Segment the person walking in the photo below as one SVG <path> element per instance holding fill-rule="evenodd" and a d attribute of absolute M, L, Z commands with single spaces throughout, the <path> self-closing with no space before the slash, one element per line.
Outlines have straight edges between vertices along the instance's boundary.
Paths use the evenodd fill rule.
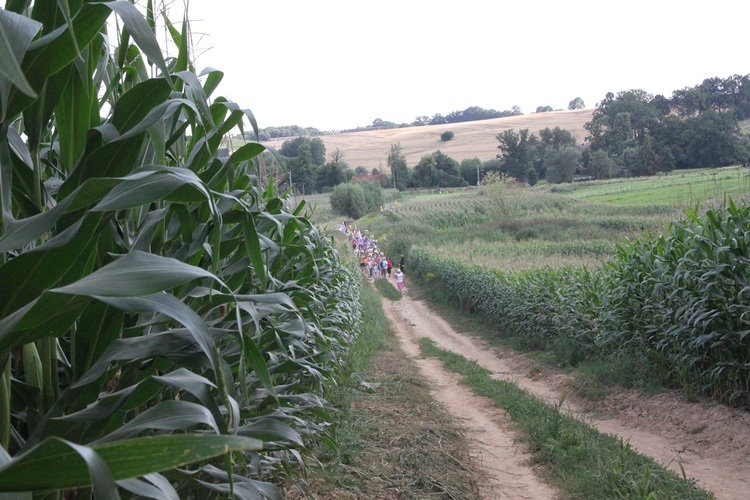
<path fill-rule="evenodd" d="M 398 291 L 403 294 L 404 284 L 404 273 L 399 269 L 397 269 L 394 276 L 395 276 Z"/>
<path fill-rule="evenodd" d="M 405 271 L 405 260 L 403 255 L 400 256 L 399 264 L 399 268 L 402 273 Z"/>
<path fill-rule="evenodd" d="M 387 272 L 388 278 L 391 278 L 392 272 L 393 263 L 390 257 L 388 257 L 387 260 Z"/>

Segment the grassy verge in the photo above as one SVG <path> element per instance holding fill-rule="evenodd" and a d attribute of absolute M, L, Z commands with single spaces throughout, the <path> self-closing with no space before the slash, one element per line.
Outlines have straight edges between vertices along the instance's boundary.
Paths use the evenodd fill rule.
<path fill-rule="evenodd" d="M 493 379 L 490 372 L 460 355 L 437 348 L 431 340 L 424 338 L 421 344 L 422 354 L 439 358 L 447 368 L 464 376 L 462 382 L 471 387 L 475 393 L 490 399 L 505 410 L 518 426 L 522 434 L 522 438 L 530 447 L 535 462 L 544 465 L 551 481 L 571 498 L 672 498 L 693 499 L 712 498 L 711 494 L 697 488 L 694 483 L 660 467 L 656 462 L 633 451 L 628 444 L 619 439 L 601 433 L 577 419 L 563 415 L 559 406 L 551 406 L 540 401 L 514 384 L 506 381 Z"/>
<path fill-rule="evenodd" d="M 382 296 L 388 299 L 393 301 L 397 301 L 401 299 L 403 295 L 394 287 L 395 279 L 385 279 L 381 278 L 375 281 L 375 286 Z"/>
<path fill-rule="evenodd" d="M 328 499 L 381 498 L 419 499 L 424 498 L 479 498 L 480 473 L 470 465 L 468 444 L 458 424 L 430 396 L 426 382 L 420 378 L 416 367 L 399 348 L 397 340 L 390 330 L 377 289 L 364 283 L 361 294 L 363 321 L 363 330 L 352 348 L 348 368 L 349 375 L 341 380 L 339 388 L 331 398 L 331 403 L 340 409 L 335 416 L 332 436 L 337 445 L 321 443 L 315 454 L 320 462 L 307 465 L 307 486 L 288 488 L 285 499 L 305 498 Z"/>

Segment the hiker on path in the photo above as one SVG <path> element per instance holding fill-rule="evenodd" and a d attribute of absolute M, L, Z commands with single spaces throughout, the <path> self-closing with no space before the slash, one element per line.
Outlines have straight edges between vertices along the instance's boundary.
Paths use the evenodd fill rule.
<path fill-rule="evenodd" d="M 395 273 L 395 277 L 398 291 L 403 294 L 404 284 L 404 273 L 399 269 L 397 269 Z"/>

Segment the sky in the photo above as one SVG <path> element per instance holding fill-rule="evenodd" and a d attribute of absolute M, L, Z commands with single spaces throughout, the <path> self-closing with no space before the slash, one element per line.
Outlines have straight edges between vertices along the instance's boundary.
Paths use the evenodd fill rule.
<path fill-rule="evenodd" d="M 691 2 L 667 0 L 549 1 L 460 0 L 448 2 L 415 0 L 154 0 L 155 5 L 167 4 L 172 21 L 181 20 L 183 7 L 187 1 L 198 71 L 208 66 L 224 71 L 224 79 L 214 95 L 222 95 L 253 112 L 260 127 L 297 125 L 331 131 L 369 125 L 376 119 L 409 124 L 420 116 L 446 115 L 472 106 L 503 111 L 518 105 L 524 114 L 533 113 L 539 105 L 566 110 L 570 101 L 580 96 L 587 107 L 594 107 L 607 93 L 635 89 L 671 97 L 672 91 L 699 84 L 703 79 L 750 73 L 748 26 L 750 3 L 746 0 Z"/>

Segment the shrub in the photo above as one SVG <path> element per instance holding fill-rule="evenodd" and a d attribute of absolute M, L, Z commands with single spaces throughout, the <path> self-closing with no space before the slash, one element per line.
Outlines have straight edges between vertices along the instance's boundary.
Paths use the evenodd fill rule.
<path fill-rule="evenodd" d="M 451 131 L 446 131 L 441 134 L 441 139 L 443 142 L 447 142 L 453 139 L 454 137 L 454 133 Z"/>

